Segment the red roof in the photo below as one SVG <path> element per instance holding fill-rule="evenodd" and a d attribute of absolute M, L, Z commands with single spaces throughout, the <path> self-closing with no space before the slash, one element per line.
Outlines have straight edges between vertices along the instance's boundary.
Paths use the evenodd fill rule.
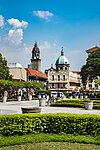
<path fill-rule="evenodd" d="M 42 72 L 38 70 L 34 70 L 30 68 L 25 68 L 25 69 L 27 72 L 29 76 L 36 76 L 37 75 L 39 77 L 43 78 L 47 78 L 47 76 Z"/>
<path fill-rule="evenodd" d="M 96 46 L 91 48 L 85 51 L 88 53 L 90 53 L 97 50 L 99 48 L 100 48 L 99 46 L 98 48 L 97 44 Z"/>

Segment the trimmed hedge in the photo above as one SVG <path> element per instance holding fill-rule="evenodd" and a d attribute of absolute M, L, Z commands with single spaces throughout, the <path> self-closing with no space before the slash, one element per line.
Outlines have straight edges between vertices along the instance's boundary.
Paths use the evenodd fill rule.
<path fill-rule="evenodd" d="M 71 107 L 84 108 L 85 107 L 84 103 L 84 99 L 82 100 L 75 100 L 77 99 L 73 100 L 68 100 L 70 99 L 66 100 L 63 100 L 57 101 L 54 103 L 50 105 L 53 107 Z M 93 109 L 97 109 L 100 110 L 100 100 L 94 100 L 93 103 Z"/>
<path fill-rule="evenodd" d="M 18 114 L 16 115 L 4 115 L 0 116 L 0 134 L 3 135 L 7 136 L 10 135 L 21 135 L 26 134 L 39 132 L 40 133 L 54 133 L 56 134 L 61 133 L 63 132 L 67 134 L 82 135 L 90 135 L 95 136 L 100 135 L 100 115 L 86 115 L 68 114 Z"/>

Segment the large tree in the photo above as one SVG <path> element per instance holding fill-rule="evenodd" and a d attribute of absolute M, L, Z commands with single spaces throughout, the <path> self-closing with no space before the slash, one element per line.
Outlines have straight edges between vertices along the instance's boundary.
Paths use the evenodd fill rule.
<path fill-rule="evenodd" d="M 4 57 L 3 59 L 1 52 L 0 55 L 0 81 L 1 79 L 10 80 L 12 77 L 9 72 L 9 68 L 7 66 L 7 61 L 6 61 Z"/>
<path fill-rule="evenodd" d="M 91 80 L 92 82 L 92 80 L 98 78 L 96 77 L 100 77 L 100 49 L 99 49 L 95 51 L 91 53 L 90 53 L 86 61 L 86 63 L 81 69 L 81 77 L 83 85 L 86 85 L 87 80 Z"/>

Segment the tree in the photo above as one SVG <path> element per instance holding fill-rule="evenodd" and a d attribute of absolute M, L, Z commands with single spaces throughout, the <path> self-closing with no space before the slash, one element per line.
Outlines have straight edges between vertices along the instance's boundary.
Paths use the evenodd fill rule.
<path fill-rule="evenodd" d="M 9 68 L 7 66 L 7 61 L 6 61 L 4 57 L 3 59 L 1 52 L 0 55 L 0 81 L 1 79 L 8 80 L 12 79 L 12 77 L 9 72 Z"/>
<path fill-rule="evenodd" d="M 81 75 L 80 73 L 83 85 L 86 85 L 87 81 L 87 80 L 91 80 L 92 81 L 98 77 L 100 77 L 100 47 L 99 49 L 89 54 L 88 59 L 87 57 L 86 63 L 81 69 Z"/>
<path fill-rule="evenodd" d="M 96 79 L 95 82 L 97 85 L 100 85 L 100 78 L 98 79 Z"/>

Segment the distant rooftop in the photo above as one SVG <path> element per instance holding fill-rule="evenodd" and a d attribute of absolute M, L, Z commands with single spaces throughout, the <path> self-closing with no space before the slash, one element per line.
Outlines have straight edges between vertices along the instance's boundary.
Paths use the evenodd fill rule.
<path fill-rule="evenodd" d="M 8 67 L 11 68 L 23 68 L 21 64 L 19 63 L 8 63 Z"/>
<path fill-rule="evenodd" d="M 38 70 L 34 70 L 31 68 L 25 68 L 25 69 L 27 72 L 29 76 L 36 76 L 47 79 L 47 76 L 42 72 Z"/>
<path fill-rule="evenodd" d="M 86 50 L 87 53 L 90 53 L 97 50 L 99 47 L 100 49 L 100 47 L 96 45 L 96 46 L 93 47 Z"/>

